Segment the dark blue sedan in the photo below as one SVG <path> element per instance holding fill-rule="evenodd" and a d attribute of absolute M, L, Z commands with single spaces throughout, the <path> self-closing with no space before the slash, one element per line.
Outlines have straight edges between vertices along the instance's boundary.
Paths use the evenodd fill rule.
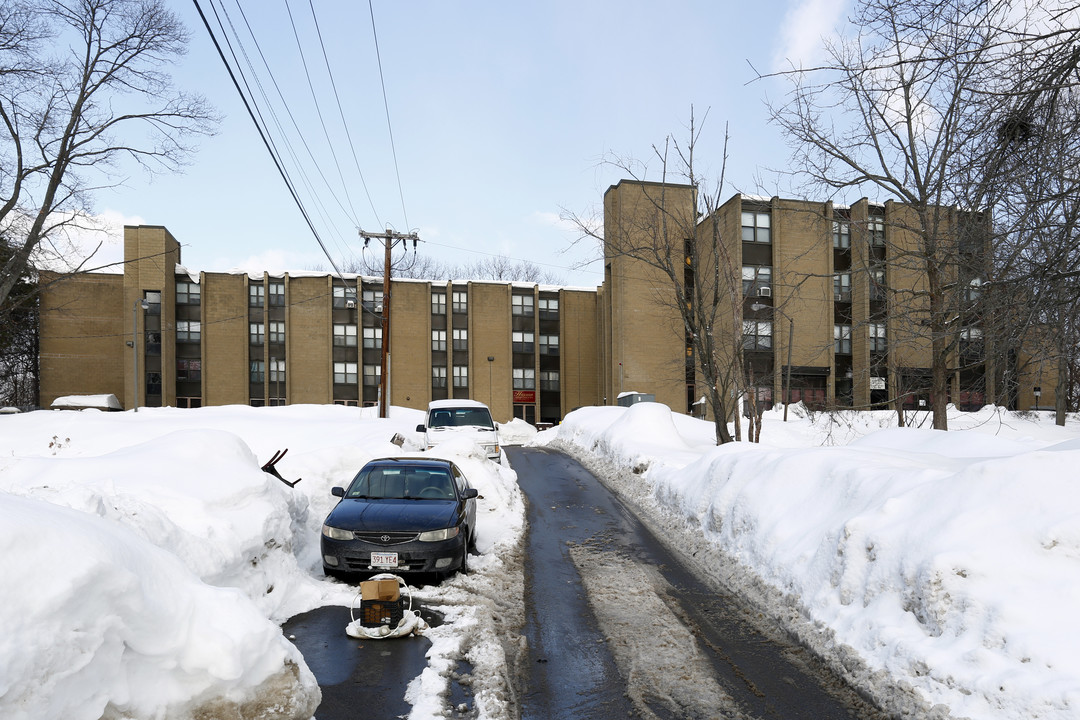
<path fill-rule="evenodd" d="M 346 577 L 372 572 L 415 573 L 436 573 L 445 577 L 455 571 L 467 572 L 467 554 L 475 545 L 476 498 L 478 494 L 457 466 L 448 460 L 409 457 L 376 459 L 366 464 L 346 488 L 334 487 L 331 492 L 341 499 L 327 517 L 323 525 L 321 543 L 324 572 L 329 576 Z"/>

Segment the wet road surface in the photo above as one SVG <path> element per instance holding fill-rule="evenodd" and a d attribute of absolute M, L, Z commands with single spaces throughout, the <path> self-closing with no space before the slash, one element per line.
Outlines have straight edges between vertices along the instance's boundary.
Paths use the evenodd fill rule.
<path fill-rule="evenodd" d="M 374 718 L 407 717 L 413 707 L 404 698 L 407 684 L 427 667 L 426 654 L 432 643 L 425 637 L 409 637 L 386 640 L 363 640 L 349 637 L 344 630 L 351 620 L 349 607 L 327 606 L 290 618 L 283 626 L 283 632 L 298 648 L 318 681 L 323 696 L 316 714 L 317 720 L 354 720 L 359 717 Z M 471 699 L 459 685 L 451 683 L 452 703 L 471 703 Z M 438 614 L 421 607 L 419 613 L 432 627 L 441 624 L 442 619 Z M 463 666 L 461 670 L 468 673 L 469 667 Z"/>
<path fill-rule="evenodd" d="M 531 651 L 522 677 L 522 717 L 526 720 L 568 718 L 688 717 L 864 720 L 889 717 L 827 671 L 808 651 L 770 638 L 750 622 L 757 612 L 702 582 L 649 533 L 637 518 L 584 468 L 566 456 L 541 449 L 510 448 L 506 451 L 528 501 L 529 532 L 526 542 L 526 634 Z M 711 677 L 684 690 L 674 690 L 682 669 L 649 677 L 649 664 L 666 662 L 658 648 L 655 659 L 648 656 L 652 619 L 675 620 L 690 632 L 667 644 L 684 642 L 687 668 L 700 655 Z M 640 624 L 624 623 L 628 637 L 606 638 L 596 617 L 606 618 L 605 629 L 621 627 L 619 610 L 608 606 L 621 600 L 617 576 L 629 577 L 632 572 L 645 579 L 658 574 L 657 593 L 647 593 L 653 605 L 641 601 Z M 597 612 L 590 606 L 587 593 L 596 585 L 590 566 L 614 576 L 616 592 L 598 598 Z M 657 618 L 656 607 L 664 608 L 671 616 Z M 704 684 L 715 685 L 715 690 L 697 692 Z M 704 706 L 719 697 L 723 704 Z M 641 650 L 626 650 L 637 642 Z"/>

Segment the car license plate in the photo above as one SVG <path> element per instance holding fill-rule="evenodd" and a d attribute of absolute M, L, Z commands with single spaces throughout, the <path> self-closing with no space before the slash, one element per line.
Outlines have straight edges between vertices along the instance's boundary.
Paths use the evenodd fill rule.
<path fill-rule="evenodd" d="M 381 553 L 373 552 L 371 555 L 371 566 L 396 568 L 398 565 L 398 553 Z"/>

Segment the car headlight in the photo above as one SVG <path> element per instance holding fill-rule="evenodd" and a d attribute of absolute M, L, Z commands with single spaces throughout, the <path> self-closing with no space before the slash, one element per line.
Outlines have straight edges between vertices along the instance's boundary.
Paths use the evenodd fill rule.
<path fill-rule="evenodd" d="M 324 524 L 322 528 L 322 534 L 330 539 L 339 540 L 351 540 L 355 537 L 352 531 L 336 528 L 326 524 Z"/>
<path fill-rule="evenodd" d="M 448 540 L 456 537 L 459 533 L 460 527 L 454 527 L 445 529 L 423 532 L 418 536 L 418 540 L 424 542 L 434 542 Z"/>

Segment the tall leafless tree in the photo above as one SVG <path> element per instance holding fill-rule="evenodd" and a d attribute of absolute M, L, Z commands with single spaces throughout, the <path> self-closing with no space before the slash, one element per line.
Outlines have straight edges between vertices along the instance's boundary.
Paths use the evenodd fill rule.
<path fill-rule="evenodd" d="M 969 274 L 992 273 L 992 267 L 980 266 L 971 252 L 972 240 L 985 240 L 996 204 L 1002 201 L 1006 189 L 1000 180 L 1010 169 L 1010 151 L 1030 126 L 1029 112 L 1048 85 L 1060 84 L 1076 68 L 1077 30 L 1059 22 L 1071 15 L 1053 2 L 1032 4 L 1024 15 L 1008 0 L 866 0 L 858 5 L 853 19 L 856 35 L 828 44 L 828 61 L 819 67 L 778 73 L 791 81 L 786 101 L 770 106 L 772 117 L 794 146 L 792 168 L 815 194 L 858 191 L 882 193 L 906 206 L 896 230 L 917 240 L 898 248 L 890 262 L 898 261 L 923 278 L 923 284 L 893 291 L 891 316 L 903 318 L 911 327 L 910 336 L 930 339 L 933 427 L 947 430 L 946 402 L 950 379 L 964 364 L 962 324 L 974 313 Z M 995 267 L 1011 264 L 993 257 Z"/>
<path fill-rule="evenodd" d="M 714 187 L 698 174 L 694 159 L 701 129 L 691 112 L 688 139 L 684 144 L 671 136 L 654 148 L 655 160 L 660 164 L 659 181 L 650 185 L 641 164 L 626 158 L 610 158 L 608 164 L 642 185 L 644 211 L 621 220 L 630 225 L 616 228 L 615 236 L 605 235 L 602 225 L 592 218 L 565 211 L 564 218 L 577 228 L 582 239 L 600 242 L 608 256 L 625 256 L 648 267 L 663 279 L 664 285 L 657 288 L 656 301 L 670 310 L 680 323 L 715 426 L 716 444 L 730 443 L 734 439 L 727 425 L 733 409 L 730 400 L 746 390 L 742 369 L 741 278 L 719 224 L 712 221 L 720 205 L 727 154 L 727 132 L 720 175 Z M 694 198 L 687 203 L 683 189 L 689 187 Z M 672 368 L 672 373 L 685 372 L 686 368 Z"/>
<path fill-rule="evenodd" d="M 194 139 L 214 131 L 215 114 L 201 97 L 174 89 L 168 70 L 186 50 L 188 32 L 164 0 L 0 0 L 0 229 L 13 247 L 0 269 L 0 313 L 6 308 L 13 289 L 26 272 L 41 244 L 89 212 L 93 191 L 121 182 L 124 162 L 132 162 L 151 172 L 177 170 L 189 157 Z"/>

